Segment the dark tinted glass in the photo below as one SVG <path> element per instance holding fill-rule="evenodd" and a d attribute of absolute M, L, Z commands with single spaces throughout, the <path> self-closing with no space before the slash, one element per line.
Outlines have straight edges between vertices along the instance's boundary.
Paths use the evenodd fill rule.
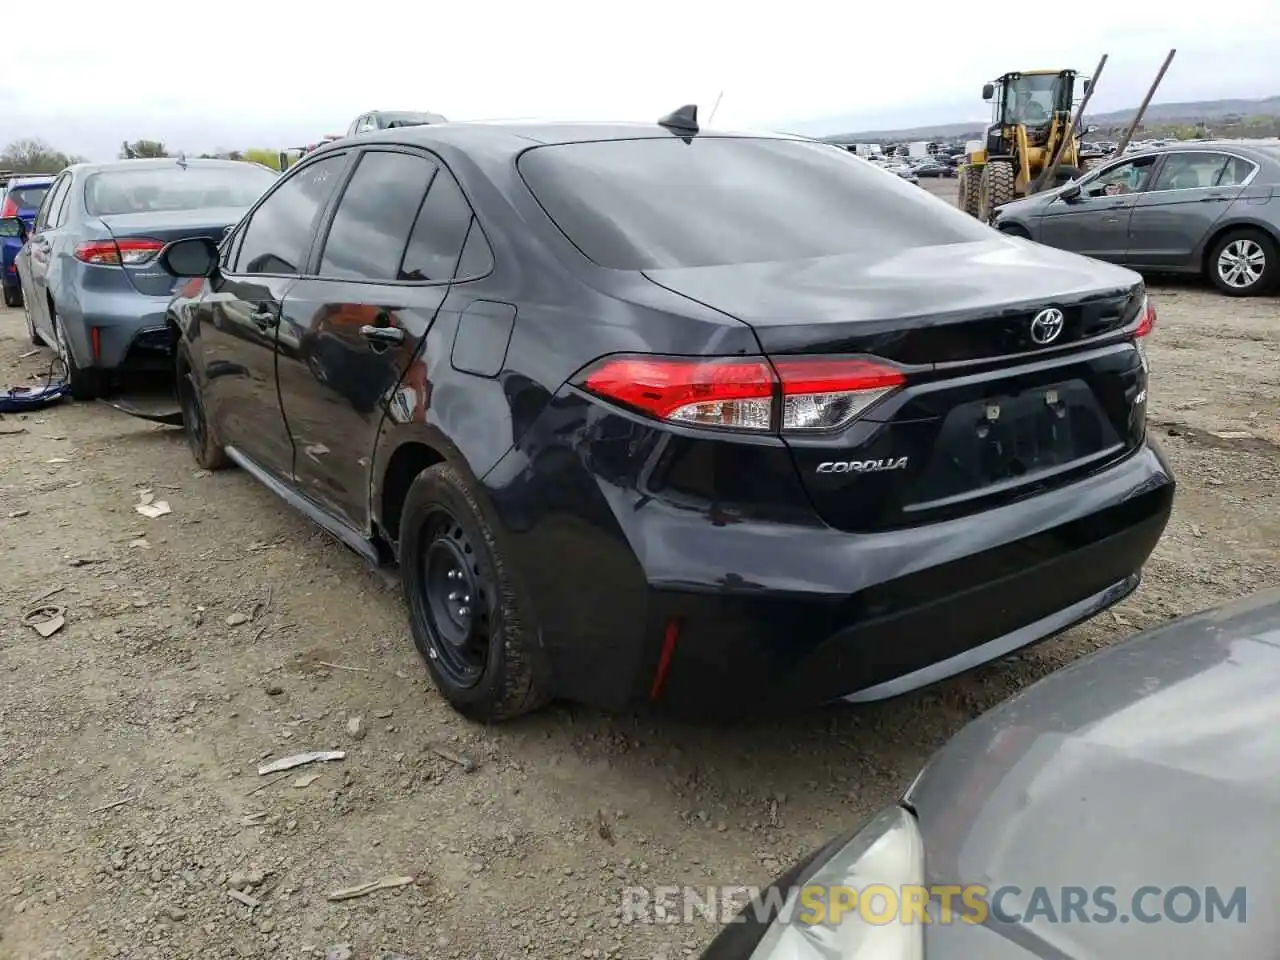
<path fill-rule="evenodd" d="M 473 217 L 455 276 L 460 279 L 475 278 L 485 275 L 492 269 L 493 263 L 492 251 L 477 221 Z"/>
<path fill-rule="evenodd" d="M 471 221 L 472 211 L 456 180 L 442 167 L 432 182 L 413 229 L 400 274 L 400 279 L 418 281 L 443 281 L 453 279 Z"/>
<path fill-rule="evenodd" d="M 377 280 L 394 280 L 398 278 L 400 264 L 416 217 L 437 165 L 422 157 L 390 152 L 372 152 L 363 155 L 340 200 L 326 240 L 319 274 L 328 277 Z"/>
<path fill-rule="evenodd" d="M 236 162 L 213 166 L 156 166 L 144 165 L 135 169 L 106 171 L 89 175 L 85 184 L 85 202 L 88 213 L 95 216 L 160 211 L 175 211 L 229 207 L 248 208 L 270 187 L 277 177 L 275 172 L 253 163 Z"/>
<path fill-rule="evenodd" d="M 520 157 L 519 168 L 530 189 L 568 238 L 590 259 L 604 266 L 628 270 L 788 260 L 860 253 L 878 257 L 905 249 L 991 238 L 988 228 L 927 192 L 832 145 L 779 139 L 697 137 L 690 143 L 673 137 L 550 145 L 529 150 Z"/>
<path fill-rule="evenodd" d="M 317 217 L 327 201 L 346 162 L 346 155 L 334 155 L 300 168 L 274 191 L 255 211 L 247 227 L 237 258 L 236 271 L 243 273 L 294 274 L 301 271 L 310 246 Z"/>

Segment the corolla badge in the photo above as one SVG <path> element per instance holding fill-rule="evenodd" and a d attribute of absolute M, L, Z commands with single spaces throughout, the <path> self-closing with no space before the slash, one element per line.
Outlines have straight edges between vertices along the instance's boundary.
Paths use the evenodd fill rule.
<path fill-rule="evenodd" d="M 908 457 L 869 460 L 831 461 L 820 463 L 815 472 L 821 474 L 832 473 L 860 473 L 881 472 L 905 469 L 908 463 Z"/>
<path fill-rule="evenodd" d="M 1049 307 L 1036 314 L 1031 322 L 1030 333 L 1032 340 L 1039 345 L 1047 345 L 1056 340 L 1062 331 L 1064 324 L 1064 313 L 1057 308 Z"/>

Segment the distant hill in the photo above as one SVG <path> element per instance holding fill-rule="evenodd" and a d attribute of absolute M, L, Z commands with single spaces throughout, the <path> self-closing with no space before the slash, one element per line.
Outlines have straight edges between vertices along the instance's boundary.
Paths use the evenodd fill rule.
<path fill-rule="evenodd" d="M 1154 128 L 1205 125 L 1217 136 L 1249 135 L 1270 136 L 1280 133 L 1280 95 L 1259 99 L 1235 99 L 1153 104 L 1149 106 L 1143 120 L 1142 129 L 1149 132 Z M 869 142 L 901 140 L 931 140 L 966 139 L 980 136 L 986 125 L 984 121 L 968 121 L 902 129 L 863 131 L 830 135 L 820 139 L 838 142 Z M 1086 123 L 1098 127 L 1100 132 L 1125 129 L 1137 112 L 1137 106 L 1127 109 L 1086 116 Z"/>

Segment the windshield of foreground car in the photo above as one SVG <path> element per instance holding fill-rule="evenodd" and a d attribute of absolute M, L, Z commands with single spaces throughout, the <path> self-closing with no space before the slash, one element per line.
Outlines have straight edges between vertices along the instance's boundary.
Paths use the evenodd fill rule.
<path fill-rule="evenodd" d="M 156 167 L 150 166 L 129 170 L 110 170 L 92 174 L 85 180 L 85 199 L 87 212 L 95 216 L 226 207 L 250 207 L 277 178 L 275 172 L 253 163 L 230 163 L 223 166 Z"/>
<path fill-rule="evenodd" d="M 557 144 L 531 148 L 519 157 L 518 169 L 535 197 L 572 243 L 597 265 L 626 270 L 673 268 L 805 259 L 846 254 L 864 254 L 878 258 L 912 248 L 991 239 L 988 227 L 899 177 L 830 144 L 786 139 L 700 136 L 689 142 L 673 137 Z"/>

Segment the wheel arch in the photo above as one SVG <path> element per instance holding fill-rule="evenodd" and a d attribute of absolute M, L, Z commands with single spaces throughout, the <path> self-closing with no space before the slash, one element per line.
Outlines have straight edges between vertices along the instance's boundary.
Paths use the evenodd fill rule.
<path fill-rule="evenodd" d="M 424 471 L 440 463 L 447 463 L 459 471 L 468 481 L 483 505 L 484 491 L 478 477 L 457 446 L 439 429 L 418 424 L 384 430 L 375 454 L 370 510 L 375 530 L 397 554 L 401 537 L 401 523 L 406 496 L 415 479 Z"/>

